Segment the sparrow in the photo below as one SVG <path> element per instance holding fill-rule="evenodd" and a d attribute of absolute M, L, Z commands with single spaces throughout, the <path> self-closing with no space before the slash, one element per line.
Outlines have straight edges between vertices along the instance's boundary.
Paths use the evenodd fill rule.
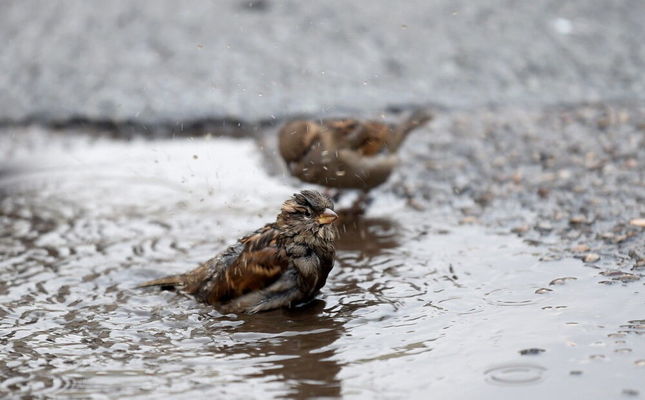
<path fill-rule="evenodd" d="M 360 189 L 366 192 L 386 181 L 398 162 L 397 151 L 409 133 L 432 119 L 432 115 L 426 111 L 416 111 L 400 124 L 391 124 L 375 121 L 362 121 L 354 119 L 333 119 L 320 121 L 300 120 L 288 122 L 279 131 L 279 151 L 292 175 L 306 182 L 317 184 L 332 188 L 347 189 Z"/>
<path fill-rule="evenodd" d="M 250 234 L 243 237 L 221 253 L 189 272 L 143 283 L 138 287 L 160 286 L 164 288 L 175 288 L 194 296 L 201 301 L 215 306 L 225 313 L 255 313 L 285 307 L 292 307 L 310 301 L 324 285 L 334 263 L 336 229 L 333 223 L 337 218 L 332 201 L 318 191 L 304 190 L 284 202 L 275 222 L 269 223 Z"/>

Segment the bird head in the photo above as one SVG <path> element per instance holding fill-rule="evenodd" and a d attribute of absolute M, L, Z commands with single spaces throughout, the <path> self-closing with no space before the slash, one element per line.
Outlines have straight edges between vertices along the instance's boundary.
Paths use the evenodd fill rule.
<path fill-rule="evenodd" d="M 298 161 L 307 154 L 318 137 L 320 127 L 316 123 L 309 121 L 303 121 L 299 120 L 288 123 L 282 127 L 279 133 L 279 140 L 278 145 L 280 153 L 284 160 L 288 163 Z"/>
<path fill-rule="evenodd" d="M 333 210 L 334 206 L 332 201 L 328 197 L 317 191 L 308 190 L 304 190 L 299 193 L 295 193 L 292 197 L 283 203 L 280 214 L 278 215 L 277 222 L 278 226 L 297 235 L 309 233 L 313 235 L 312 239 L 316 238 L 326 240 L 333 240 L 335 236 L 335 230 L 333 223 L 337 220 L 338 216 Z"/>

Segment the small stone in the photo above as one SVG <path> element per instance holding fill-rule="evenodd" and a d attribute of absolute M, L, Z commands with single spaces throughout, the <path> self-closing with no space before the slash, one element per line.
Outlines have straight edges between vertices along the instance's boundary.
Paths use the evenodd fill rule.
<path fill-rule="evenodd" d="M 582 215 L 578 215 L 571 217 L 569 221 L 570 223 L 571 224 L 582 224 L 587 222 L 586 217 Z"/>
<path fill-rule="evenodd" d="M 622 393 L 625 395 L 630 396 L 637 396 L 639 395 L 639 391 L 634 389 L 623 389 Z"/>
<path fill-rule="evenodd" d="M 529 226 L 527 225 L 523 225 L 515 227 L 510 230 L 514 233 L 524 233 L 528 231 L 529 230 Z"/>
<path fill-rule="evenodd" d="M 193 157 L 193 159 L 197 160 L 198 159 L 198 155 L 194 154 Z"/>
<path fill-rule="evenodd" d="M 592 263 L 597 261 L 601 258 L 600 257 L 598 254 L 594 253 L 589 253 L 584 256 L 583 261 L 586 263 Z"/>
<path fill-rule="evenodd" d="M 477 218 L 474 216 L 467 216 L 463 218 L 462 218 L 460 222 L 462 224 L 472 224 L 477 222 Z"/>
<path fill-rule="evenodd" d="M 632 351 L 632 349 L 628 348 L 617 348 L 619 349 L 615 349 L 614 352 L 619 353 L 631 353 Z"/>
<path fill-rule="evenodd" d="M 598 128 L 604 130 L 608 128 L 611 124 L 611 120 L 609 116 L 604 116 L 600 118 L 599 118 L 596 123 Z"/>
<path fill-rule="evenodd" d="M 627 160 L 626 160 L 624 164 L 626 168 L 631 168 L 629 169 L 635 168 L 638 166 L 638 162 L 636 159 L 632 158 L 631 158 Z"/>
<path fill-rule="evenodd" d="M 576 246 L 574 246 L 570 249 L 575 253 L 584 253 L 590 250 L 591 250 L 591 248 L 585 244 L 580 244 Z"/>
<path fill-rule="evenodd" d="M 571 178 L 572 176 L 572 172 L 568 170 L 562 170 L 558 172 L 558 178 L 562 180 L 566 180 Z"/>
<path fill-rule="evenodd" d="M 417 211 L 424 211 L 425 209 L 425 207 L 417 200 L 413 198 L 410 198 L 407 203 L 412 208 Z"/>
<path fill-rule="evenodd" d="M 620 236 L 616 236 L 613 241 L 615 243 L 621 243 L 628 239 L 629 236 L 627 235 L 618 235 Z"/>
<path fill-rule="evenodd" d="M 537 194 L 540 196 L 538 197 L 544 198 L 548 197 L 550 193 L 550 189 L 544 187 L 540 187 L 539 189 L 538 187 Z"/>
<path fill-rule="evenodd" d="M 638 218 L 630 220 L 630 225 L 641 227 L 645 228 L 645 218 Z"/>
<path fill-rule="evenodd" d="M 600 271 L 600 275 L 606 276 L 610 278 L 615 281 L 620 281 L 626 283 L 640 280 L 640 276 L 638 275 L 627 273 L 620 270 L 606 270 L 601 272 Z"/>
<path fill-rule="evenodd" d="M 579 245 L 572 247 L 571 251 L 572 250 L 575 253 L 582 253 L 587 252 L 591 249 L 590 248 L 588 245 L 584 244 L 579 244 Z"/>
<path fill-rule="evenodd" d="M 583 372 L 579 370 L 572 370 L 571 372 L 570 370 L 570 375 L 577 376 L 578 376 L 582 375 Z"/>
<path fill-rule="evenodd" d="M 548 262 L 557 261 L 562 259 L 562 257 L 558 255 L 554 254 L 546 254 L 548 255 L 541 256 L 539 259 L 539 261 Z"/>
<path fill-rule="evenodd" d="M 542 231 L 551 231 L 553 228 L 551 224 L 547 222 L 541 222 L 536 225 L 536 229 Z"/>
<path fill-rule="evenodd" d="M 553 280 L 549 283 L 550 286 L 557 285 L 563 285 L 569 280 L 577 280 L 577 278 L 575 277 L 563 277 L 561 278 L 557 278 Z"/>
<path fill-rule="evenodd" d="M 634 362 L 635 365 L 639 367 L 645 367 L 645 359 L 639 359 Z"/>
<path fill-rule="evenodd" d="M 546 288 L 540 288 L 535 291 L 535 294 L 545 294 L 553 291 L 552 289 Z"/>
<path fill-rule="evenodd" d="M 620 281 L 624 283 L 632 282 L 640 280 L 640 276 L 632 274 L 626 273 L 624 273 L 617 276 L 612 277 L 613 281 L 614 280 Z"/>
<path fill-rule="evenodd" d="M 519 351 L 520 355 L 537 355 L 541 353 L 546 351 L 546 350 L 538 348 L 527 348 L 529 349 L 524 349 Z"/>

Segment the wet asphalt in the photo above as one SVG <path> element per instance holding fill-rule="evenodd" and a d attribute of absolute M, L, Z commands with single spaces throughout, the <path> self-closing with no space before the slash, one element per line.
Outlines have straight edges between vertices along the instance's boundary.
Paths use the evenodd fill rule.
<path fill-rule="evenodd" d="M 14 0 L 6 2 L 0 15 L 0 39 L 4 44 L 0 59 L 0 122 L 59 121 L 75 120 L 137 122 L 148 124 L 188 122 L 212 118 L 255 122 L 301 114 L 317 115 L 342 112 L 369 112 L 412 105 L 437 105 L 452 108 L 480 107 L 488 104 L 521 106 L 613 101 L 644 101 L 645 31 L 645 4 L 638 0 L 596 0 L 523 2 L 510 0 L 408 1 L 395 4 L 385 0 L 350 2 L 337 0 L 304 4 L 296 1 L 254 0 L 194 1 L 187 5 L 167 0 L 131 3 L 125 0 L 96 4 L 81 1 L 47 2 Z"/>

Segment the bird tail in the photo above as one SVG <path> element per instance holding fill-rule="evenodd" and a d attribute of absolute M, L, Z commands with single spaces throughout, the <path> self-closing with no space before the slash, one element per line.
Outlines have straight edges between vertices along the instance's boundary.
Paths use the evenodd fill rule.
<path fill-rule="evenodd" d="M 424 109 L 419 109 L 415 111 L 405 120 L 396 127 L 389 145 L 391 151 L 397 151 L 409 133 L 430 121 L 434 118 L 434 114 L 428 110 Z"/>
<path fill-rule="evenodd" d="M 181 274 L 182 275 L 177 275 L 169 276 L 149 281 L 137 285 L 137 288 L 142 288 L 154 286 L 171 287 L 183 286 L 185 283 L 185 275 Z"/>
<path fill-rule="evenodd" d="M 169 276 L 145 282 L 137 286 L 138 288 L 142 288 L 154 286 L 160 286 L 163 288 L 175 288 L 179 287 L 184 291 L 188 293 L 193 293 L 198 290 L 201 285 L 207 278 L 212 271 L 210 267 L 216 258 L 214 258 L 203 264 L 191 271 L 183 274 Z"/>

